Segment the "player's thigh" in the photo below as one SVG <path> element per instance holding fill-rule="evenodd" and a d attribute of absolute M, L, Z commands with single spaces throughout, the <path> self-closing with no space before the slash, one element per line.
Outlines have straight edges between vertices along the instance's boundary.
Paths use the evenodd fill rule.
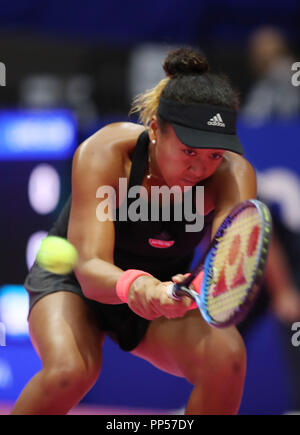
<path fill-rule="evenodd" d="M 182 318 L 172 319 L 160 318 L 151 322 L 146 335 L 144 339 L 132 353 L 150 362 L 160 369 L 177 376 L 184 377 L 193 383 L 210 369 L 217 370 L 224 367 L 224 371 L 230 363 L 233 370 L 245 372 L 245 366 L 246 356 L 245 347 L 242 339 L 235 327 L 231 327 L 223 329 L 213 328 L 205 322 L 198 310 L 191 310 Z"/>
<path fill-rule="evenodd" d="M 43 368 L 49 369 L 53 368 L 64 367 L 68 370 L 75 366 L 80 370 L 80 367 L 93 377 L 100 370 L 102 357 L 102 345 L 105 337 L 103 332 L 99 328 L 93 311 L 85 299 L 75 293 L 63 291 L 53 293 L 49 294 L 40 299 L 32 308 L 29 318 L 29 329 L 32 342 L 43 363 Z"/>

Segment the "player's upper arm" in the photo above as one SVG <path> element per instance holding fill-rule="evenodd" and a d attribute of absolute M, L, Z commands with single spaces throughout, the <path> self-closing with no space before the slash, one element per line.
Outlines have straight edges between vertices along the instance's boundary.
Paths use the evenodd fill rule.
<path fill-rule="evenodd" d="M 221 167 L 217 171 L 214 177 L 214 196 L 215 214 L 212 231 L 212 235 L 214 235 L 219 226 L 232 209 L 238 204 L 243 201 L 256 198 L 257 194 L 256 176 L 253 168 L 247 160 L 240 156 L 229 152 L 229 156 Z"/>
<path fill-rule="evenodd" d="M 102 130 L 81 144 L 74 155 L 72 169 L 72 203 L 69 222 L 68 233 L 68 238 L 78 250 L 79 258 L 79 265 L 93 258 L 100 258 L 108 262 L 113 263 L 114 243 L 115 238 L 113 220 L 102 221 L 98 220 L 96 212 L 101 199 L 96 197 L 97 190 L 102 186 L 110 186 L 114 188 L 117 193 L 118 178 L 123 176 L 123 156 L 114 143 L 117 139 L 113 133 L 111 126 Z"/>

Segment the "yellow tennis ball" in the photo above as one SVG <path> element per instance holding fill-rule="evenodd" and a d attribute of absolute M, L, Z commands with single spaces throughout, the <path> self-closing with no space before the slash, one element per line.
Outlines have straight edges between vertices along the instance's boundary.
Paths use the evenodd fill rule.
<path fill-rule="evenodd" d="M 42 240 L 41 246 L 37 254 L 36 260 L 39 265 L 45 269 L 56 274 L 62 274 L 62 275 L 70 273 L 77 262 L 78 256 L 77 252 L 74 246 L 64 238 L 59 237 L 55 236 L 49 236 Z"/>

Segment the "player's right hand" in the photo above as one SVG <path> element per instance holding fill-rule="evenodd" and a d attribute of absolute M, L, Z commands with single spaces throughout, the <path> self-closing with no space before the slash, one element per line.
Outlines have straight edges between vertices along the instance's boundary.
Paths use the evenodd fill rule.
<path fill-rule="evenodd" d="M 140 316 L 148 320 L 153 320 L 163 316 L 170 319 L 184 316 L 192 302 L 188 297 L 183 297 L 180 301 L 172 299 L 168 296 L 167 289 L 168 286 L 174 283 L 171 281 L 163 282 L 151 276 L 139 276 L 132 284 L 129 291 L 128 300 L 128 304 L 132 311 L 133 311 Z"/>

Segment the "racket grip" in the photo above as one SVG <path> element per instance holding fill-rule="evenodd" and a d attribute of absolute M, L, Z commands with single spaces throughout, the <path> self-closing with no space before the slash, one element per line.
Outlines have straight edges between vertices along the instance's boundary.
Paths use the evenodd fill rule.
<path fill-rule="evenodd" d="M 176 289 L 181 287 L 180 286 L 180 282 L 179 284 L 170 284 L 167 288 L 167 293 L 169 297 L 173 299 L 178 301 L 182 299 L 182 296 L 178 296 L 176 293 Z M 204 273 L 204 271 L 201 271 L 192 282 L 195 291 L 199 294 L 200 294 L 201 290 Z M 197 308 L 198 308 L 196 303 L 194 300 L 193 302 L 188 309 L 191 310 Z"/>
<path fill-rule="evenodd" d="M 176 288 L 177 290 L 176 284 L 169 284 L 167 288 L 167 295 L 172 299 L 179 301 L 182 299 L 182 296 L 178 296 L 176 293 Z"/>

